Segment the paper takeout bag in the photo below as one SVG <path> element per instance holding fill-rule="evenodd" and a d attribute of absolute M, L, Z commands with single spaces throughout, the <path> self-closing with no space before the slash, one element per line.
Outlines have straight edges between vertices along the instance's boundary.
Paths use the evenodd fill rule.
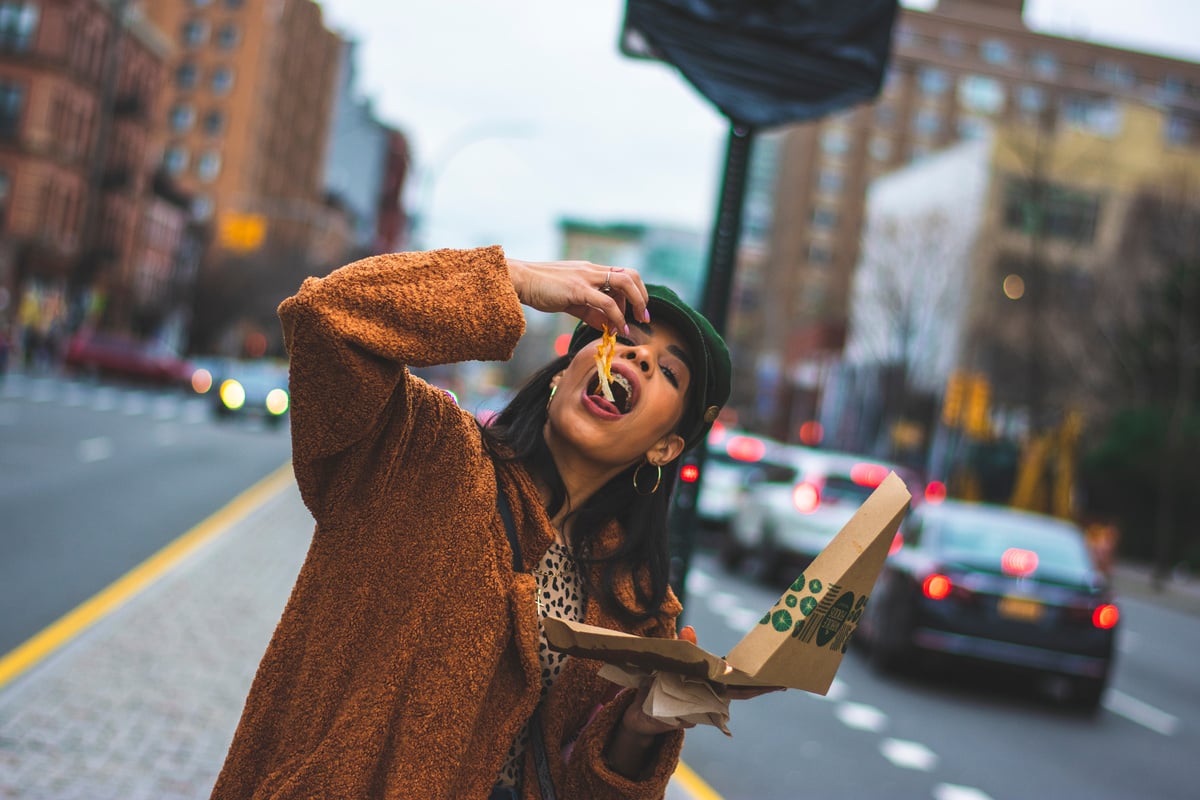
<path fill-rule="evenodd" d="M 634 669 L 673 672 L 727 685 L 742 686 L 779 686 L 801 689 L 823 695 L 828 691 L 872 590 L 911 498 L 902 480 L 891 472 L 835 537 L 723 660 L 686 641 L 639 637 L 589 625 L 547 617 L 544 622 L 547 639 L 554 649 Z"/>

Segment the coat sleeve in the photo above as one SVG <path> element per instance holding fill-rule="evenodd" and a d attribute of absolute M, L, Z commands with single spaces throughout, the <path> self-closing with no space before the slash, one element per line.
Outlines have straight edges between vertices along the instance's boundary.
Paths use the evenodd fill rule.
<path fill-rule="evenodd" d="M 409 366 L 419 367 L 473 360 L 508 360 L 524 330 L 524 316 L 500 246 L 470 250 L 446 250 L 373 256 L 345 266 L 322 278 L 307 278 L 295 295 L 283 301 L 278 310 L 290 361 L 291 418 L 294 468 L 301 490 L 315 515 L 326 500 L 329 480 L 354 480 L 346 471 L 371 468 L 369 459 L 357 461 L 350 455 L 387 428 L 403 442 L 404 432 L 417 423 Z"/>

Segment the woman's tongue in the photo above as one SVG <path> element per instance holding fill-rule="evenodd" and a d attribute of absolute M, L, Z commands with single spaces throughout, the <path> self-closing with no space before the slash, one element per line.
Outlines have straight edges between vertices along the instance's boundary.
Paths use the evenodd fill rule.
<path fill-rule="evenodd" d="M 606 411 L 615 414 L 621 414 L 622 412 L 614 402 L 607 400 L 601 391 L 597 390 L 596 392 L 592 393 L 591 398 L 596 404 Z"/>

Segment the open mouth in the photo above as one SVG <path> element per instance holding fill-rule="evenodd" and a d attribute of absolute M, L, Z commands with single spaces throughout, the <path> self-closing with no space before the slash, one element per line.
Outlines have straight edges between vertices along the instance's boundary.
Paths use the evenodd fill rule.
<path fill-rule="evenodd" d="M 628 379 L 619 373 L 614 371 L 609 385 L 613 396 L 612 404 L 605 398 L 600 385 L 600 378 L 598 373 L 593 376 L 588 388 L 588 394 L 602 405 L 613 408 L 618 414 L 627 414 L 632 408 L 633 389 Z"/>

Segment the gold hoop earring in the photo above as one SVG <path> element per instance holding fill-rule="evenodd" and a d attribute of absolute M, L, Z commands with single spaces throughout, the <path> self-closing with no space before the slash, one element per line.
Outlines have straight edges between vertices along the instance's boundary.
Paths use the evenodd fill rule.
<path fill-rule="evenodd" d="M 547 412 L 554 397 L 557 390 L 557 384 L 551 384 L 550 390 L 546 405 Z"/>
<path fill-rule="evenodd" d="M 640 489 L 638 480 L 641 469 L 645 466 L 649 465 L 649 461 L 643 461 L 637 468 L 633 474 L 633 486 L 636 493 L 642 496 L 650 496 L 657 492 L 661 483 L 662 473 L 662 467 L 657 465 L 653 465 L 657 471 L 655 485 L 647 492 Z"/>

